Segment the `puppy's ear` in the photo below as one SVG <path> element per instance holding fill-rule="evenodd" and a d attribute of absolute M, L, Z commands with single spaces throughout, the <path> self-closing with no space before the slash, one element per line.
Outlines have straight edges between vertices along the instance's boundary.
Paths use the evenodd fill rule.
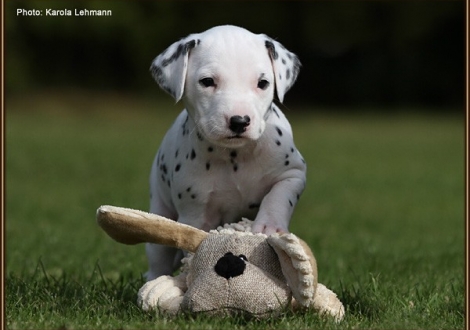
<path fill-rule="evenodd" d="M 195 33 L 171 45 L 162 53 L 154 59 L 150 67 L 150 72 L 161 88 L 174 97 L 177 103 L 182 97 L 184 90 L 189 54 L 190 50 L 197 46 L 200 41 Z"/>
<path fill-rule="evenodd" d="M 298 75 L 301 64 L 297 56 L 293 53 L 287 50 L 282 44 L 265 35 L 261 35 L 265 40 L 265 45 L 271 58 L 275 77 L 276 91 L 279 101 L 282 102 L 285 94 L 293 85 Z"/>

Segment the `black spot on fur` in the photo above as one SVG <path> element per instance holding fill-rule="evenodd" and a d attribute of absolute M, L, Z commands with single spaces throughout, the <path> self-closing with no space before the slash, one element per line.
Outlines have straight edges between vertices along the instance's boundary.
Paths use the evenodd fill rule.
<path fill-rule="evenodd" d="M 179 149 L 177 149 L 175 153 L 175 158 L 177 158 L 179 153 Z"/>
<path fill-rule="evenodd" d="M 176 96 L 175 91 L 165 84 L 165 80 L 162 69 L 178 59 L 178 58 L 187 54 L 191 49 L 195 47 L 197 41 L 191 40 L 185 43 L 180 43 L 175 51 L 169 57 L 162 60 L 158 66 L 154 61 L 151 66 L 150 69 L 151 74 L 161 87 L 171 95 Z M 159 56 L 163 56 L 167 55 L 168 48 Z"/>
<path fill-rule="evenodd" d="M 180 170 L 181 166 L 181 164 L 177 164 L 175 168 L 175 172 L 178 172 Z"/>
<path fill-rule="evenodd" d="M 237 153 L 234 149 L 232 152 L 231 150 L 230 157 L 232 158 L 236 158 L 237 157 Z"/>
<path fill-rule="evenodd" d="M 273 107 L 272 109 L 274 113 L 275 113 L 278 118 L 280 118 L 280 116 L 275 108 Z"/>
<path fill-rule="evenodd" d="M 156 160 L 157 160 L 156 163 L 157 168 L 160 164 L 160 149 L 157 153 Z"/>
<path fill-rule="evenodd" d="M 276 130 L 280 137 L 281 136 L 283 135 L 282 130 L 278 127 L 276 125 L 276 128 L 275 126 Z"/>
<path fill-rule="evenodd" d="M 196 150 L 192 149 L 191 154 L 191 158 L 189 159 L 194 160 L 196 156 L 196 155 L 195 151 Z"/>
<path fill-rule="evenodd" d="M 215 149 L 211 146 L 208 147 L 208 152 L 213 152 L 214 150 Z"/>
<path fill-rule="evenodd" d="M 202 134 L 198 131 L 197 132 L 197 136 L 198 140 L 202 142 L 203 141 L 204 141 Z"/>
<path fill-rule="evenodd" d="M 185 55 L 193 48 L 194 48 L 196 44 L 196 40 L 191 40 L 187 42 L 179 44 L 175 52 L 168 58 L 163 60 L 161 64 L 162 67 L 165 67 L 170 64 L 174 61 L 178 59 L 180 56 Z"/>
<path fill-rule="evenodd" d="M 182 135 L 185 136 L 187 134 L 189 134 L 189 130 L 187 128 L 187 123 L 189 119 L 189 115 L 186 115 L 186 118 L 184 122 L 181 127 L 182 127 Z"/>
<path fill-rule="evenodd" d="M 191 190 L 191 187 L 189 187 L 185 190 L 188 192 L 192 191 Z"/>
<path fill-rule="evenodd" d="M 238 169 L 238 165 L 236 164 L 234 164 L 233 169 L 236 173 Z"/>
<path fill-rule="evenodd" d="M 208 161 L 206 164 L 206 170 L 209 170 L 211 165 L 210 164 Z"/>
<path fill-rule="evenodd" d="M 195 199 L 196 197 L 196 195 L 195 194 L 191 194 L 191 199 Z"/>
<path fill-rule="evenodd" d="M 291 200 L 289 200 L 289 204 L 292 208 L 293 206 L 293 204 Z"/>
<path fill-rule="evenodd" d="M 278 58 L 278 54 L 275 48 L 274 43 L 269 40 L 266 40 L 265 43 L 266 48 L 268 49 L 269 53 L 273 60 L 277 60 Z"/>
<path fill-rule="evenodd" d="M 272 111 L 272 107 L 270 106 L 269 106 L 264 115 L 263 118 L 266 121 L 268 119 Z"/>
<path fill-rule="evenodd" d="M 160 83 L 161 80 L 162 82 L 162 78 L 161 77 L 163 73 L 161 67 L 152 63 L 151 67 L 150 68 L 151 75 Z"/>
<path fill-rule="evenodd" d="M 280 146 L 281 144 L 282 143 L 278 140 L 275 141 L 276 145 Z"/>
<path fill-rule="evenodd" d="M 182 194 L 180 193 L 178 193 L 177 197 L 178 195 L 178 199 L 181 199 L 182 198 Z"/>
<path fill-rule="evenodd" d="M 285 162 L 285 166 L 288 166 L 290 163 L 287 159 Z"/>

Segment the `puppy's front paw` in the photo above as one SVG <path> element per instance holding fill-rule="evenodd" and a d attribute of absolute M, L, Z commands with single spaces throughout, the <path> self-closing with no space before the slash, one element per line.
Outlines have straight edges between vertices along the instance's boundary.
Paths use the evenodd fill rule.
<path fill-rule="evenodd" d="M 254 233 L 262 233 L 268 235 L 268 236 L 275 233 L 279 233 L 280 234 L 289 232 L 287 226 L 274 223 L 270 223 L 268 220 L 267 222 L 261 221 L 255 221 L 252 227 L 253 234 Z"/>

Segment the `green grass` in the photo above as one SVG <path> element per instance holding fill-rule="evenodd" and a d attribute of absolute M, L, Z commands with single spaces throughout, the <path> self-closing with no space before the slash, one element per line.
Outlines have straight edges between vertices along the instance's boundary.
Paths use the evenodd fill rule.
<path fill-rule="evenodd" d="M 309 166 L 307 187 L 298 205 L 290 228 L 309 243 L 317 257 L 320 281 L 334 290 L 345 305 L 347 315 L 342 324 L 337 325 L 312 313 L 300 314 L 285 313 L 279 319 L 257 322 L 233 318 L 225 319 L 180 317 L 174 320 L 145 313 L 136 306 L 136 293 L 143 282 L 141 275 L 146 269 L 144 246 L 124 246 L 113 241 L 100 230 L 95 221 L 95 209 L 103 203 L 147 210 L 148 206 L 148 179 L 149 169 L 160 140 L 181 107 L 118 96 L 80 98 L 77 94 L 71 98 L 40 97 L 23 100 L 7 99 L 6 148 L 6 324 L 8 329 L 174 329 L 178 328 L 229 329 L 383 328 L 390 329 L 417 328 L 425 329 L 464 328 L 464 168 L 463 119 L 453 115 L 429 115 L 409 110 L 383 116 L 375 113 L 332 115 L 323 109 L 302 109 L 298 112 L 286 111 L 294 129 L 297 146 L 302 152 Z"/>

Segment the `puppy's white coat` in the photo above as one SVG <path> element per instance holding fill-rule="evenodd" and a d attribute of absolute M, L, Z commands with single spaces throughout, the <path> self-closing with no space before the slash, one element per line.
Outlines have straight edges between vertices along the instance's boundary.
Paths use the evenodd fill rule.
<path fill-rule="evenodd" d="M 269 234 L 276 232 L 287 232 L 290 219 L 296 203 L 305 186 L 306 166 L 302 157 L 295 147 L 291 128 L 285 116 L 273 102 L 274 94 L 282 102 L 284 95 L 296 79 L 300 65 L 298 58 L 276 41 L 263 34 L 256 35 L 242 28 L 231 26 L 219 26 L 198 34 L 193 34 L 173 44 L 153 61 L 151 71 L 159 85 L 177 100 L 183 99 L 186 106 L 166 135 L 153 163 L 150 180 L 150 212 L 158 214 L 207 231 L 225 223 L 238 221 L 243 217 L 255 219 L 253 231 Z M 148 243 L 146 249 L 149 262 L 148 280 L 171 273 L 178 264 L 181 257 L 175 249 Z"/>

